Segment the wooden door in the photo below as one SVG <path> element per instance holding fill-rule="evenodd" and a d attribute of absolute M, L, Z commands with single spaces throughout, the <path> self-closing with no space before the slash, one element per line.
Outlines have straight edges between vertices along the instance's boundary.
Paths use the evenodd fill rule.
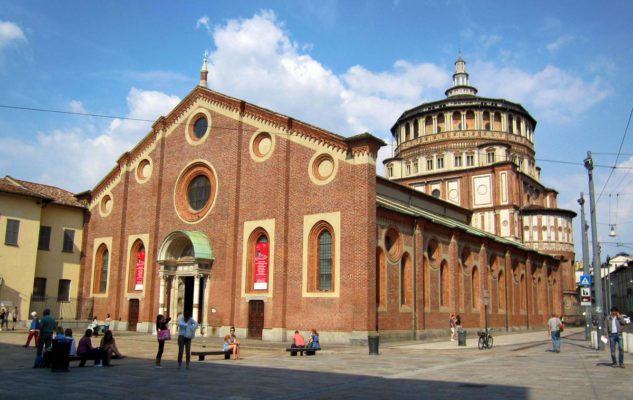
<path fill-rule="evenodd" d="M 264 302 L 261 300 L 254 300 L 249 302 L 249 312 L 248 333 L 248 337 L 251 338 L 261 339 L 263 330 L 264 320 Z"/>
<path fill-rule="evenodd" d="M 139 315 L 139 301 L 140 300 L 136 299 L 129 300 L 128 324 L 128 330 L 131 331 L 136 331 Z"/>

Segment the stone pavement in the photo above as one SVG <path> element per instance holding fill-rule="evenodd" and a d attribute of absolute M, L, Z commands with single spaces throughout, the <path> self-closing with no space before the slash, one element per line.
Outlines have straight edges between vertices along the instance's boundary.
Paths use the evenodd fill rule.
<path fill-rule="evenodd" d="M 460 399 L 468 400 L 491 399 L 596 399 L 601 398 L 632 399 L 631 381 L 633 374 L 633 362 L 625 369 L 611 368 L 608 350 L 601 352 L 590 349 L 581 327 L 565 331 L 560 354 L 552 353 L 546 333 L 542 331 L 501 335 L 495 332 L 495 347 L 490 350 L 476 350 L 475 335 L 469 337 L 466 349 L 451 341 L 431 342 L 412 341 L 380 343 L 380 356 L 369 356 L 366 347 L 328 346 L 315 357 L 290 357 L 282 344 L 248 340 L 242 340 L 243 361 L 223 360 L 221 356 L 213 356 L 205 362 L 192 361 L 191 370 L 178 370 L 175 362 L 177 347 L 173 340 L 166 345 L 162 369 L 153 369 L 153 358 L 157 347 L 155 338 L 147 334 L 115 332 L 119 349 L 129 357 L 115 361 L 113 368 L 72 367 L 69 373 L 52 373 L 49 369 L 31 369 L 35 350 L 22 348 L 26 338 L 26 331 L 0 332 L 0 399 L 52 398 L 56 399 L 112 399 L 132 396 L 136 399 L 208 398 L 239 399 Z M 220 338 L 196 338 L 192 349 L 220 349 Z M 631 359 L 627 353 L 625 363 Z"/>

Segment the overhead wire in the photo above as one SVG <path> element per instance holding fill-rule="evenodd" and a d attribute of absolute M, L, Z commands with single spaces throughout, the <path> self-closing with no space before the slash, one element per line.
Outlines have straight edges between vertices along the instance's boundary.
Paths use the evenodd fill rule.
<path fill-rule="evenodd" d="M 598 201 L 601 198 L 616 168 L 627 133 L 633 114 L 633 108 L 632 106 L 627 122 L 620 144 L 613 167 L 605 183 L 602 188 L 598 197 Z M 620 186 L 617 184 L 616 189 Z M 619 182 L 622 183 L 622 180 Z"/>

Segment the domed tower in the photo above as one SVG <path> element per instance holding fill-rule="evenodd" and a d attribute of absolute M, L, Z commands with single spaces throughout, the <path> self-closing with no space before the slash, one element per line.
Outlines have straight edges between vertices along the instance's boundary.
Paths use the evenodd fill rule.
<path fill-rule="evenodd" d="M 384 160 L 386 177 L 472 211 L 471 226 L 519 242 L 542 252 L 559 256 L 571 266 L 564 269 L 565 289 L 574 290 L 573 268 L 574 252 L 572 233 L 572 220 L 576 213 L 557 208 L 557 191 L 542 185 L 540 181 L 540 168 L 535 165 L 534 132 L 537 122 L 522 105 L 503 99 L 488 98 L 477 96 L 477 89 L 470 84 L 465 61 L 460 56 L 455 63 L 452 86 L 446 91 L 446 99 L 425 103 L 404 112 L 391 129 L 394 142 L 394 157 Z"/>

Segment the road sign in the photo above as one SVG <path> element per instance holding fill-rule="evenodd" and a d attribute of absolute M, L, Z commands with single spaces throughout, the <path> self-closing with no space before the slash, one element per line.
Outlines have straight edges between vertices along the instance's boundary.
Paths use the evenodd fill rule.
<path fill-rule="evenodd" d="M 588 287 L 582 287 L 580 288 L 581 306 L 591 306 L 591 289 Z"/>
<path fill-rule="evenodd" d="M 579 286 L 584 287 L 590 287 L 591 285 L 591 276 L 589 275 L 581 275 L 579 283 Z"/>

